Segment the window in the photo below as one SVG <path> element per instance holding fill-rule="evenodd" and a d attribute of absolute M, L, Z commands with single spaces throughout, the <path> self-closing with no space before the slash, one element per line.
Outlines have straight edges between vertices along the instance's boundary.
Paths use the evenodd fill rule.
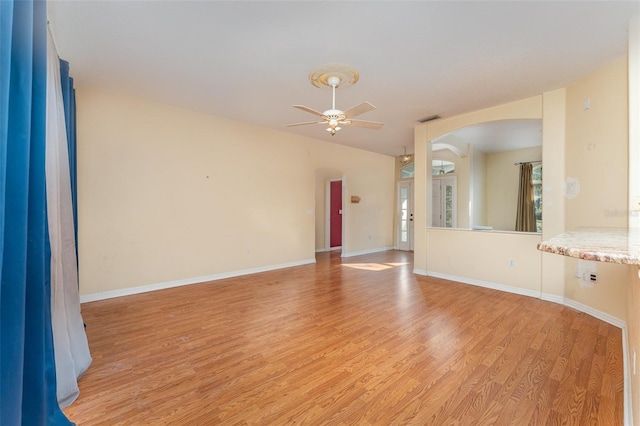
<path fill-rule="evenodd" d="M 450 161 L 442 160 L 432 160 L 432 175 L 435 176 L 447 174 L 455 174 L 455 163 Z"/>
<path fill-rule="evenodd" d="M 533 168 L 532 173 L 532 179 L 534 195 L 534 207 L 536 222 L 536 228 L 537 232 L 542 232 L 542 165 L 538 165 Z"/>
<path fill-rule="evenodd" d="M 414 162 L 403 167 L 402 168 L 400 172 L 400 178 L 403 179 L 414 178 Z"/>

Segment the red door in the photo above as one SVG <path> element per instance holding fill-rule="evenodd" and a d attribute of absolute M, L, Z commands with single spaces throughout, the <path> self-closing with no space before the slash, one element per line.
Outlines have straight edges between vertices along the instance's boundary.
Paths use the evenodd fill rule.
<path fill-rule="evenodd" d="M 342 245 L 342 181 L 331 181 L 330 184 L 330 247 L 338 247 Z"/>

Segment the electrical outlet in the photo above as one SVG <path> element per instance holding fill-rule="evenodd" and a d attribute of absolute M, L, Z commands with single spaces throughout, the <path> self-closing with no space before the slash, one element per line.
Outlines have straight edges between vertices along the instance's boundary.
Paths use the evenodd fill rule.
<path fill-rule="evenodd" d="M 508 262 L 508 267 L 510 268 L 514 268 L 516 264 L 516 263 L 515 259 L 509 259 Z"/>
<path fill-rule="evenodd" d="M 578 267 L 575 272 L 575 274 L 579 280 L 581 288 L 591 288 L 598 281 L 597 270 L 596 262 L 579 259 L 578 262 Z"/>

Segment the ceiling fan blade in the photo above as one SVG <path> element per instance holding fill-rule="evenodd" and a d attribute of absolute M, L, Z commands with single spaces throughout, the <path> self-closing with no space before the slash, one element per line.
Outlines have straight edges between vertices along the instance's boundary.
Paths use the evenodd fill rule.
<path fill-rule="evenodd" d="M 369 103 L 365 101 L 348 109 L 343 112 L 346 117 L 351 118 L 375 109 L 376 107 Z"/>
<path fill-rule="evenodd" d="M 323 113 L 310 108 L 302 105 L 293 105 L 293 107 L 310 113 L 319 116 L 323 116 Z"/>
<path fill-rule="evenodd" d="M 354 119 L 351 119 L 346 121 L 350 121 L 350 126 L 365 128 L 374 129 L 380 129 L 384 124 L 385 123 L 371 121 L 359 120 Z M 347 122 L 343 124 L 347 125 Z"/>
<path fill-rule="evenodd" d="M 284 127 L 291 127 L 304 125 L 315 124 L 322 124 L 326 122 L 324 121 L 311 121 L 309 122 L 305 122 L 290 124 L 289 124 Z"/>

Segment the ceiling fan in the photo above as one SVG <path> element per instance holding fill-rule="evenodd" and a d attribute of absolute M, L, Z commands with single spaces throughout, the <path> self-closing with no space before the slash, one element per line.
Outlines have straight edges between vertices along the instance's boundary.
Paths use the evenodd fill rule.
<path fill-rule="evenodd" d="M 312 80 L 312 84 L 316 85 L 320 84 L 332 87 L 333 98 L 332 108 L 322 112 L 313 109 L 302 105 L 294 105 L 292 106 L 322 118 L 320 121 L 313 121 L 290 124 L 285 127 L 289 127 L 313 124 L 327 124 L 326 130 L 333 136 L 337 131 L 341 130 L 341 126 L 350 126 L 374 129 L 380 129 L 383 125 L 383 123 L 371 121 L 352 119 L 354 117 L 375 109 L 376 107 L 366 101 L 347 109 L 343 111 L 335 108 L 335 91 L 342 81 L 341 77 L 335 76 L 327 76 L 325 74 L 322 79 Z M 355 79 L 350 80 L 352 85 L 357 80 L 357 73 Z"/>

